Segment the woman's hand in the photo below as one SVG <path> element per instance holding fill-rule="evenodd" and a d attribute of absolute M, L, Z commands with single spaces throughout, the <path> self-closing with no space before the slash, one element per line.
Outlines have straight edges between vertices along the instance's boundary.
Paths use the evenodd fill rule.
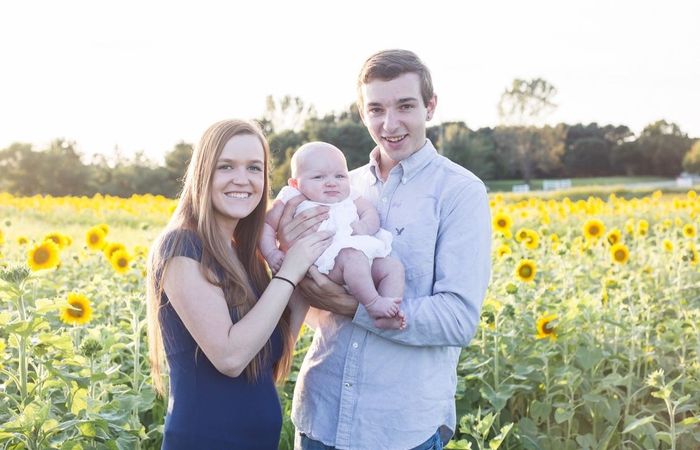
<path fill-rule="evenodd" d="M 343 287 L 335 283 L 326 276 L 320 273 L 315 266 L 311 266 L 305 279 L 299 285 L 302 294 L 311 306 L 338 314 L 352 317 L 355 314 L 358 304 L 357 300 L 346 292 Z"/>
<path fill-rule="evenodd" d="M 325 206 L 319 206 L 306 210 L 294 217 L 294 213 L 299 204 L 308 198 L 302 195 L 298 195 L 289 200 L 286 204 L 279 222 L 277 234 L 280 250 L 285 251 L 294 244 L 296 240 L 309 235 L 317 230 L 321 222 L 328 218 L 328 212 L 329 208 Z"/>
<path fill-rule="evenodd" d="M 278 273 L 281 276 L 288 278 L 297 283 L 303 278 L 311 266 L 318 258 L 332 243 L 333 233 L 329 231 L 320 231 L 298 239 L 294 243 L 287 251 Z"/>

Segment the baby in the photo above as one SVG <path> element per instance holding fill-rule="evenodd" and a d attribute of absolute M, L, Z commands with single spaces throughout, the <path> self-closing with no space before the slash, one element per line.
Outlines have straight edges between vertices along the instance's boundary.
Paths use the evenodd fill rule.
<path fill-rule="evenodd" d="M 296 214 L 320 204 L 329 206 L 329 216 L 318 229 L 335 231 L 333 243 L 317 260 L 315 264 L 320 272 L 328 275 L 332 281 L 346 286 L 348 290 L 367 310 L 378 328 L 389 329 L 404 329 L 406 325 L 404 316 L 399 312 L 404 289 L 404 268 L 398 260 L 390 256 L 392 235 L 381 227 L 378 213 L 371 203 L 351 190 L 346 160 L 342 152 L 333 145 L 322 142 L 311 142 L 300 147 L 293 155 L 291 161 L 291 178 L 278 195 L 266 216 L 264 231 L 260 241 L 260 248 L 273 273 L 280 268 L 285 254 L 277 247 L 276 232 L 286 201 L 302 193 L 307 199 L 297 207 Z"/>

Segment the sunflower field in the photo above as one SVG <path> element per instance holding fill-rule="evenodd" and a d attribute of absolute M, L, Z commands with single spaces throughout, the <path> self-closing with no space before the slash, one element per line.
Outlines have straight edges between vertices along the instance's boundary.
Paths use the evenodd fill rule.
<path fill-rule="evenodd" d="M 448 449 L 695 449 L 700 447 L 700 198 L 693 192 L 653 194 L 627 199 L 612 194 L 580 200 L 492 195 L 493 275 L 482 310 L 481 324 L 470 346 L 463 350 L 458 369 L 457 432 Z M 166 401 L 156 396 L 150 382 L 145 334 L 145 264 L 147 248 L 165 224 L 176 202 L 157 196 L 72 198 L 0 196 L 0 449 L 159 449 Z M 291 448 L 293 430 L 288 417 L 293 381 L 312 334 L 304 331 L 297 345 L 293 372 L 278 392 L 286 415 L 280 448 Z"/>

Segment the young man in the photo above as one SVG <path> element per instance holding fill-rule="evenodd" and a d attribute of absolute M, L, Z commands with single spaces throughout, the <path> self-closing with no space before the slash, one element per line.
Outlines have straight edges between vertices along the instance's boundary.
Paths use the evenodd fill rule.
<path fill-rule="evenodd" d="M 439 155 L 426 136 L 426 124 L 433 116 L 437 103 L 428 69 L 414 53 L 403 50 L 377 52 L 365 62 L 358 80 L 358 104 L 362 119 L 377 146 L 371 153 L 369 164 L 350 172 L 353 187 L 373 202 L 379 211 L 382 227 L 393 233 L 392 252 L 405 265 L 406 287 L 402 307 L 407 323 L 405 331 L 377 329 L 366 310 L 316 271 L 310 273 L 315 283 L 304 283 L 306 296 L 315 308 L 306 319 L 315 329 L 314 339 L 299 373 L 294 394 L 292 419 L 299 433 L 296 446 L 303 449 L 439 449 L 454 433 L 456 418 L 455 408 L 456 370 L 461 348 L 468 345 L 479 321 L 480 309 L 490 276 L 491 243 L 490 212 L 485 186 L 474 174 Z M 325 214 L 322 208 L 290 220 L 294 205 L 286 213 L 281 239 L 283 245 L 312 230 Z"/>

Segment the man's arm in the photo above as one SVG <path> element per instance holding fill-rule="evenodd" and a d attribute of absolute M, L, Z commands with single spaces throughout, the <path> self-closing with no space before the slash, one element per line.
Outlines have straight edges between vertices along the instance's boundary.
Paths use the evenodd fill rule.
<path fill-rule="evenodd" d="M 354 323 L 378 335 L 399 343 L 416 346 L 465 346 L 469 344 L 479 322 L 481 305 L 489 282 L 491 266 L 491 223 L 488 199 L 484 185 L 473 181 L 452 195 L 454 201 L 441 215 L 435 252 L 433 295 L 415 298 L 404 298 L 401 307 L 407 318 L 407 328 L 402 331 L 377 329 L 364 308 L 358 308 L 354 318 Z"/>

